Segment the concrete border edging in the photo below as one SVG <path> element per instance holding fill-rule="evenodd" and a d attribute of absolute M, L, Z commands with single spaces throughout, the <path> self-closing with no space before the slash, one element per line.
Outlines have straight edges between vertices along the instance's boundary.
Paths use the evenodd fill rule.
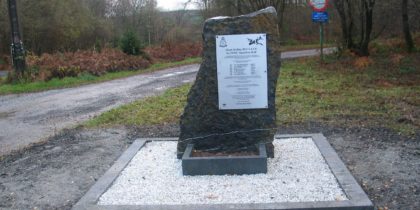
<path fill-rule="evenodd" d="M 138 151 L 144 146 L 147 141 L 138 139 L 132 143 L 132 144 L 118 159 L 106 172 L 89 190 L 76 204 L 72 209 L 91 209 L 95 206 L 97 201 L 100 197 L 112 184 L 122 171 L 127 165 Z"/>
<path fill-rule="evenodd" d="M 348 170 L 328 141 L 320 132 L 316 134 L 275 135 L 275 139 L 290 138 L 312 138 L 338 182 L 349 200 L 339 201 L 302 202 L 267 203 L 249 204 L 222 204 L 210 205 L 206 204 L 194 205 L 97 205 L 97 202 L 100 197 L 113 183 L 118 177 L 120 173 L 127 165 L 136 154 L 147 142 L 154 141 L 175 141 L 179 138 L 147 138 L 137 139 L 118 159 L 115 163 L 90 189 L 72 208 L 74 210 L 99 209 L 111 210 L 124 209 L 145 209 L 149 210 L 172 209 L 181 209 L 190 210 L 201 209 L 205 210 L 218 209 L 291 209 L 300 210 L 319 209 L 342 210 L 374 210 L 373 204 Z"/>

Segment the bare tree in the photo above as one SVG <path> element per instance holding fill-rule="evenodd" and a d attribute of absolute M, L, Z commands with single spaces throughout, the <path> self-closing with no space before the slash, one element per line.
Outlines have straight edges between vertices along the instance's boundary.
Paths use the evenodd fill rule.
<path fill-rule="evenodd" d="M 405 40 L 407 48 L 407 51 L 410 52 L 414 51 L 415 48 L 413 40 L 411 35 L 409 23 L 408 12 L 408 0 L 402 0 L 402 23 Z"/>
<path fill-rule="evenodd" d="M 265 8 L 269 6 L 273 6 L 277 11 L 278 25 L 279 30 L 282 28 L 284 13 L 287 3 L 290 4 L 290 2 L 286 0 L 238 0 L 238 11 L 242 13 L 246 13 L 259 10 Z"/>
<path fill-rule="evenodd" d="M 341 22 L 342 36 L 342 42 L 345 48 L 352 49 L 354 46 L 352 34 L 353 28 L 354 30 L 353 13 L 352 4 L 347 0 L 336 0 L 335 2 L 334 0 L 335 7 L 340 17 Z"/>
<path fill-rule="evenodd" d="M 267 7 L 272 6 L 277 10 L 278 22 L 278 26 L 279 30 L 283 27 L 284 11 L 289 0 L 189 0 L 188 3 L 193 3 L 197 4 L 202 11 L 203 17 L 206 18 L 219 15 L 227 15 L 231 16 L 244 14 L 256 11 Z"/>
<path fill-rule="evenodd" d="M 371 36 L 373 25 L 373 11 L 375 3 L 375 0 L 335 0 L 334 3 L 336 9 L 339 15 L 341 23 L 342 33 L 343 46 L 347 48 L 352 50 L 361 56 L 365 56 L 369 55 L 368 46 L 371 40 Z M 357 42 L 355 42 L 355 38 L 359 38 Z"/>

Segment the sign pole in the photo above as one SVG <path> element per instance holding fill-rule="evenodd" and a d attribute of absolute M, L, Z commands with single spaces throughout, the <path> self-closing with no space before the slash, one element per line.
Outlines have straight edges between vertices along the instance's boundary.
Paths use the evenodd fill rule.
<path fill-rule="evenodd" d="M 323 24 L 324 23 L 320 22 L 320 50 L 321 62 L 323 62 L 323 47 L 324 33 L 324 29 Z"/>
<path fill-rule="evenodd" d="M 324 22 L 328 22 L 329 16 L 328 18 L 328 13 L 326 12 L 328 5 L 329 0 L 310 0 L 309 3 L 313 10 L 312 17 L 313 22 L 317 22 L 319 23 L 320 37 L 320 58 L 321 64 L 324 60 L 323 44 L 324 38 Z"/>

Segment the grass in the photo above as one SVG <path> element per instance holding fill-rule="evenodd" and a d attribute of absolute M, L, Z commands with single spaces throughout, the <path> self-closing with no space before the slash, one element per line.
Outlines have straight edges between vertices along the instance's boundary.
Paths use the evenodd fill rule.
<path fill-rule="evenodd" d="M 352 63 L 359 62 L 357 58 L 345 58 L 338 60 L 330 56 L 324 64 L 319 64 L 317 58 L 309 58 L 283 62 L 277 92 L 277 118 L 278 124 L 286 124 L 301 123 L 307 121 L 313 121 L 331 123 L 342 126 L 384 126 L 405 134 L 412 134 L 419 130 L 420 125 L 418 120 L 420 101 L 418 94 L 420 90 L 420 73 L 418 68 L 408 72 L 400 71 L 401 66 L 416 66 L 420 56 L 418 53 L 411 57 L 407 56 L 402 64 L 394 65 L 389 63 L 389 58 L 383 56 L 374 58 L 371 64 L 361 69 L 356 69 Z M 171 123 L 177 123 L 185 104 L 190 85 L 180 87 L 168 90 L 165 94 L 143 100 L 111 110 L 89 121 L 86 125 L 90 127 L 121 125 L 138 126 Z"/>
<path fill-rule="evenodd" d="M 148 68 L 134 71 L 125 71 L 113 72 L 100 76 L 95 76 L 88 74 L 83 74 L 77 77 L 66 77 L 62 79 L 53 79 L 49 81 L 31 82 L 25 83 L 9 84 L 3 83 L 0 79 L 0 95 L 22 93 L 35 92 L 53 89 L 73 87 L 88 84 L 107 81 L 115 79 L 127 77 L 143 73 L 153 72 L 154 71 L 167 68 L 200 62 L 202 58 L 189 58 L 184 60 L 176 62 L 164 63 L 158 63 L 154 64 Z"/>
<path fill-rule="evenodd" d="M 298 123 L 306 121 L 321 121 L 344 125 L 349 124 L 359 126 L 367 125 L 374 126 L 383 126 L 392 128 L 406 134 L 413 134 L 419 126 L 412 123 L 403 123 L 398 122 L 407 115 L 411 114 L 408 107 L 416 110 L 420 105 L 420 101 L 416 101 L 416 93 L 420 92 L 420 84 L 412 86 L 382 86 L 377 80 L 381 73 L 375 68 L 360 70 L 349 69 L 332 63 L 333 67 L 341 67 L 341 69 L 331 69 L 331 64 L 327 64 L 325 69 L 319 67 L 314 60 L 306 60 L 289 63 L 289 68 L 294 70 L 286 70 L 282 72 L 282 77 L 277 96 L 278 99 L 277 104 L 278 108 L 277 117 L 279 123 Z M 406 105 L 407 109 L 401 109 L 402 104 Z"/>
<path fill-rule="evenodd" d="M 186 103 L 187 95 L 191 85 L 187 84 L 180 87 L 167 90 L 164 94 L 157 96 L 148 98 L 144 100 L 140 100 L 111 110 L 87 122 L 85 125 L 89 127 L 102 126 L 127 125 L 132 125 L 136 126 L 143 125 L 150 125 L 161 124 L 167 122 L 176 122 L 181 114 Z"/>

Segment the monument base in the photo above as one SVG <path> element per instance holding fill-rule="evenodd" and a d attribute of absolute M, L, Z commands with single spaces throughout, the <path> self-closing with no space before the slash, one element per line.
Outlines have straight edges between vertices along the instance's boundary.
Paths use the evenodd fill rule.
<path fill-rule="evenodd" d="M 300 134 L 296 135 L 275 135 L 275 150 L 280 150 L 274 159 L 269 158 L 267 162 L 268 174 L 209 176 L 182 176 L 181 161 L 176 158 L 176 144 L 177 138 L 156 138 L 138 139 L 127 149 L 115 163 L 78 202 L 73 208 L 74 210 L 86 209 L 184 209 L 188 210 L 199 209 L 332 209 L 361 210 L 374 210 L 372 203 L 323 135 L 319 134 Z"/>
<path fill-rule="evenodd" d="M 267 156 L 265 144 L 258 144 L 258 155 L 236 156 L 215 156 L 193 157 L 192 153 L 194 148 L 194 144 L 189 144 L 186 149 L 182 158 L 182 167 L 183 175 L 237 175 L 250 174 L 267 173 Z"/>

